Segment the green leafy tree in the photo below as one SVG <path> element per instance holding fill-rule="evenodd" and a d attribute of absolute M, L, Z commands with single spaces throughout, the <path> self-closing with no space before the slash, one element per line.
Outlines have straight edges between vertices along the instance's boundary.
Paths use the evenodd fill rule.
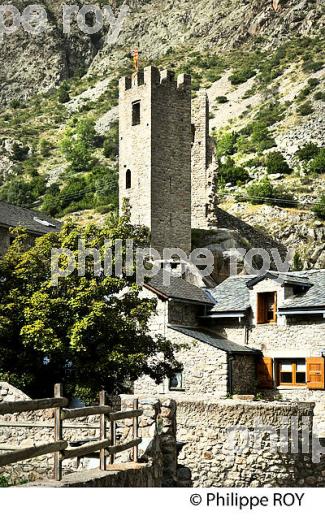
<path fill-rule="evenodd" d="M 237 135 L 235 132 L 227 132 L 217 137 L 217 141 L 216 146 L 217 156 L 220 157 L 229 155 L 233 155 L 237 151 L 236 147 Z"/>
<path fill-rule="evenodd" d="M 162 337 L 153 338 L 149 333 L 148 323 L 155 310 L 154 300 L 141 297 L 134 277 L 107 275 L 94 276 L 94 263 L 91 257 L 87 258 L 84 276 L 79 276 L 77 271 L 67 277 L 60 278 L 57 287 L 51 283 L 51 248 L 69 248 L 77 259 L 78 238 L 83 238 L 86 247 L 99 248 L 103 253 L 105 240 L 113 241 L 121 239 L 133 238 L 136 246 L 147 245 L 147 234 L 144 228 L 131 226 L 126 216 L 115 224 L 101 228 L 91 225 L 78 227 L 70 222 L 66 223 L 59 233 L 50 233 L 36 240 L 35 245 L 28 249 L 29 237 L 22 229 L 13 230 L 16 237 L 8 251 L 0 262 L 0 277 L 2 281 L 0 288 L 0 378 L 13 382 L 33 396 L 50 395 L 55 382 L 62 381 L 69 395 L 94 396 L 102 385 L 109 391 L 123 390 L 125 382 L 131 382 L 143 375 L 152 376 L 157 383 L 180 368 L 174 357 L 175 346 Z M 67 259 L 61 254 L 59 266 L 66 266 Z"/>
<path fill-rule="evenodd" d="M 89 118 L 84 118 L 78 122 L 75 128 L 69 128 L 66 133 L 61 143 L 61 148 L 72 169 L 77 172 L 84 171 L 90 168 L 92 161 L 92 155 L 95 144 L 96 135 L 95 122 Z"/>

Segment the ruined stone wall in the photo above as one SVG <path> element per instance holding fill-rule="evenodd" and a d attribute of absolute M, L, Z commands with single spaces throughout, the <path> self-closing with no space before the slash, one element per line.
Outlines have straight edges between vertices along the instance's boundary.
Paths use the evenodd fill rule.
<path fill-rule="evenodd" d="M 208 229 L 210 225 L 214 223 L 214 205 L 216 164 L 214 150 L 214 145 L 209 135 L 209 102 L 206 90 L 201 90 L 192 102 L 192 229 Z"/>
<path fill-rule="evenodd" d="M 255 395 L 256 389 L 256 361 L 255 356 L 237 354 L 230 356 L 230 361 L 229 361 L 231 373 L 231 389 L 228 390 L 233 394 L 244 395 Z"/>
<path fill-rule="evenodd" d="M 151 232 L 151 245 L 161 253 L 164 248 L 180 248 L 188 254 L 191 249 L 191 80 L 189 76 L 179 76 L 176 81 L 171 73 L 167 71 L 159 72 L 155 67 L 146 67 L 144 71 L 130 78 L 123 78 L 120 83 L 120 209 L 125 197 L 129 200 L 131 208 L 131 223 L 147 225 Z M 132 125 L 132 105 L 136 102 L 140 102 L 140 124 Z M 126 188 L 126 171 L 131 170 L 132 184 L 130 189 Z"/>
<path fill-rule="evenodd" d="M 313 405 L 306 403 L 275 403 L 257 402 L 198 400 L 190 399 L 188 400 L 177 400 L 177 441 L 185 443 L 178 459 L 179 486 L 200 487 L 283 487 L 325 486 L 325 464 L 323 458 L 320 463 L 313 463 L 311 453 L 293 453 L 291 449 L 285 454 L 278 450 L 283 445 L 280 440 L 280 428 L 292 425 L 297 418 L 299 437 L 304 426 L 311 444 Z M 233 437 L 235 450 L 233 448 L 229 431 L 229 427 L 242 428 L 242 437 L 238 436 Z M 270 433 L 260 427 L 271 427 L 272 441 Z M 248 439 L 247 445 L 244 438 Z"/>

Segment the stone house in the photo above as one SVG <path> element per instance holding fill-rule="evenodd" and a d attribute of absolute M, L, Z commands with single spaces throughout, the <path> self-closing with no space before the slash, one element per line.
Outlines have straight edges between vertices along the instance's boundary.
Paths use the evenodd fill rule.
<path fill-rule="evenodd" d="M 9 204 L 3 201 L 0 201 L 0 257 L 4 254 L 10 245 L 12 238 L 10 232 L 10 228 L 21 227 L 26 228 L 31 238 L 31 244 L 38 237 L 50 232 L 55 232 L 60 230 L 61 223 L 58 221 L 48 216 L 38 212 Z"/>
<path fill-rule="evenodd" d="M 315 417 L 317 426 L 325 431 L 325 390 L 324 367 L 325 345 L 325 270 L 314 271 L 289 273 L 266 272 L 263 276 L 238 276 L 230 277 L 214 289 L 199 288 L 180 278 L 172 278 L 170 287 L 163 286 L 161 274 L 151 280 L 144 288 L 144 295 L 157 298 L 157 312 L 151 323 L 151 330 L 154 335 L 160 334 L 175 342 L 185 346 L 177 354 L 177 359 L 183 364 L 183 370 L 159 386 L 147 378 L 143 378 L 135 383 L 135 393 L 174 394 L 182 392 L 188 396 L 201 395 L 213 397 L 226 397 L 230 394 L 260 394 L 266 398 L 316 402 Z"/>
<path fill-rule="evenodd" d="M 268 272 L 261 276 L 240 276 L 230 277 L 210 292 L 217 302 L 204 319 L 205 323 L 215 331 L 230 340 L 238 342 L 261 351 L 264 357 L 258 368 L 260 379 L 259 384 L 260 388 L 284 397 L 302 398 L 323 396 L 323 392 L 314 392 L 324 389 L 325 321 L 325 270 L 282 273 Z"/>
<path fill-rule="evenodd" d="M 210 290 L 198 287 L 179 277 L 171 277 L 169 286 L 163 284 L 163 271 L 146 283 L 143 289 L 143 296 L 149 298 L 155 298 L 157 302 L 156 314 L 151 320 L 150 327 L 151 333 L 156 336 L 160 335 L 183 347 L 177 353 L 177 358 L 184 368 L 181 372 L 175 373 L 173 377 L 164 381 L 162 385 L 157 385 L 148 377 L 142 378 L 135 383 L 134 389 L 136 393 L 160 394 L 169 393 L 184 393 L 188 395 L 198 395 L 216 397 L 225 397 L 229 394 L 251 394 L 255 392 L 256 384 L 256 359 L 259 355 L 259 351 L 255 349 L 228 339 L 205 326 L 204 321 L 204 316 L 209 315 L 213 308 L 214 302 Z"/>

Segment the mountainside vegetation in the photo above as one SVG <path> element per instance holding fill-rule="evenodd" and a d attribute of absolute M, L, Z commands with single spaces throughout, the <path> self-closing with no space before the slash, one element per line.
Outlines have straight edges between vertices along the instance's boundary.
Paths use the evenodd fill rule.
<path fill-rule="evenodd" d="M 118 193 L 117 172 L 118 146 L 117 109 L 118 101 L 118 77 L 132 72 L 131 49 L 139 46 L 141 66 L 151 65 L 192 74 L 194 97 L 200 88 L 207 88 L 210 104 L 210 130 L 215 140 L 218 163 L 218 199 L 220 205 L 254 224 L 258 209 L 269 206 L 287 209 L 288 228 L 294 235 L 300 226 L 296 220 L 315 228 L 322 244 L 325 238 L 324 224 L 325 170 L 325 104 L 324 5 L 321 1 L 267 0 L 199 0 L 196 4 L 182 0 L 129 1 L 130 9 L 117 42 L 112 45 L 107 42 L 108 26 L 96 35 L 84 35 L 74 22 L 70 36 L 62 34 L 62 2 L 41 1 L 49 13 L 50 29 L 41 37 L 32 37 L 21 31 L 4 37 L 1 65 L 0 122 L 0 198 L 22 206 L 40 208 L 51 215 L 62 219 L 71 214 L 80 221 L 100 221 L 117 210 Z M 314 261 L 315 248 L 310 249 L 308 239 L 301 239 L 300 253 L 307 266 L 320 265 L 323 249 Z M 276 234 L 275 227 L 268 225 L 268 232 Z M 27 2 L 15 2 L 20 9 Z M 263 227 L 258 216 L 256 224 Z"/>

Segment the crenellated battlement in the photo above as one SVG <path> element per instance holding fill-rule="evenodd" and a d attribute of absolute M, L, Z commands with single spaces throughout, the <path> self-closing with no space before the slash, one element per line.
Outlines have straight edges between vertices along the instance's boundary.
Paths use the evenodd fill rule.
<path fill-rule="evenodd" d="M 120 87 L 120 92 L 124 92 L 145 85 L 170 87 L 181 90 L 191 90 L 191 76 L 187 74 L 180 74 L 177 78 L 174 72 L 169 70 L 164 70 L 160 71 L 157 67 L 149 66 L 132 75 L 121 78 L 119 83 Z"/>

